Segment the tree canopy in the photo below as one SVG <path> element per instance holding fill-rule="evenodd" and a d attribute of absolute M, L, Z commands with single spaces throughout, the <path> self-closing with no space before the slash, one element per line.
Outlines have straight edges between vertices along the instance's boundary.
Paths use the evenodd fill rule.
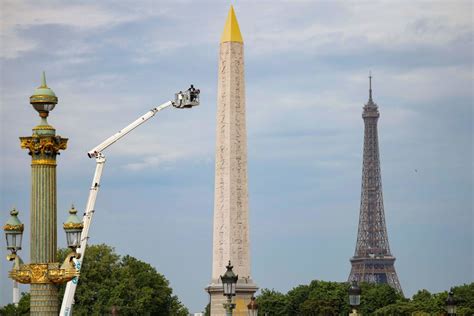
<path fill-rule="evenodd" d="M 15 306 L 15 305 L 11 303 L 0 308 L 0 315 L 11 316 L 20 316 L 29 315 L 30 313 L 30 297 L 29 293 L 21 293 L 21 297 L 18 306 Z"/>
<path fill-rule="evenodd" d="M 189 314 L 187 310 L 173 293 L 167 279 L 149 264 L 127 255 L 122 257 L 115 253 L 113 248 L 104 244 L 88 246 L 81 270 L 81 275 L 75 295 L 75 303 L 72 308 L 74 316 L 89 315 L 110 315 L 113 307 L 117 309 L 119 315 L 147 315 L 166 316 L 170 315 L 185 316 Z M 12 304 L 7 305 L 0 309 L 0 315 L 29 315 L 29 293 L 22 296 L 19 306 L 17 308 Z M 62 262 L 70 250 L 66 249 L 59 249 L 57 261 Z M 65 285 L 61 285 L 59 294 L 60 305 L 65 291 Z"/>
<path fill-rule="evenodd" d="M 257 299 L 259 306 L 259 313 L 271 315 L 299 315 L 303 316 L 330 315 L 347 315 L 350 311 L 347 295 L 349 286 L 347 283 L 330 282 L 315 280 L 308 285 L 300 285 L 292 289 L 286 295 L 272 290 L 264 289 Z M 391 304 L 402 298 L 396 291 L 387 285 L 373 285 L 363 284 L 362 289 L 366 295 L 365 300 L 362 296 L 361 312 L 366 315 L 370 314 L 375 310 L 386 305 Z"/>
<path fill-rule="evenodd" d="M 73 307 L 73 315 L 109 315 L 113 307 L 117 308 L 120 315 L 165 315 L 188 316 L 188 311 L 173 293 L 168 281 L 163 275 L 158 273 L 151 265 L 128 255 L 122 257 L 115 253 L 113 248 L 104 244 L 88 246 L 81 270 L 81 275 L 75 295 L 75 303 Z M 58 259 L 61 262 L 70 250 L 63 249 L 58 252 Z M 60 297 L 62 298 L 65 286 L 61 286 Z"/>
<path fill-rule="evenodd" d="M 348 303 L 348 289 L 350 285 L 346 283 L 332 282 L 313 280 L 309 285 L 300 285 L 284 294 L 273 290 L 263 289 L 257 299 L 259 306 L 259 315 L 319 316 L 348 315 L 350 311 L 350 307 Z M 375 284 L 361 283 L 361 304 L 358 310 L 361 315 L 390 316 L 413 316 L 436 315 L 445 315 L 445 303 L 447 296 L 447 292 L 432 294 L 426 290 L 420 290 L 411 299 L 407 299 L 391 287 L 385 284 Z M 458 303 L 457 315 L 474 315 L 474 283 L 453 287 L 454 295 Z"/>

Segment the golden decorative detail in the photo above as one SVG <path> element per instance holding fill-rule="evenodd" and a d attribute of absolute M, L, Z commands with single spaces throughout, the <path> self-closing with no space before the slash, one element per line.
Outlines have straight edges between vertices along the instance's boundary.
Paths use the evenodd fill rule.
<path fill-rule="evenodd" d="M 45 284 L 49 283 L 47 278 L 48 272 L 48 264 L 31 264 L 29 265 L 29 269 L 31 272 L 31 283 L 36 284 Z"/>
<path fill-rule="evenodd" d="M 49 125 L 39 125 L 35 126 L 32 130 L 55 130 L 55 128 L 53 126 Z"/>
<path fill-rule="evenodd" d="M 66 269 L 61 268 L 59 269 L 49 270 L 49 274 L 48 276 L 52 284 L 59 284 L 67 282 L 73 279 L 74 277 L 79 276 L 79 271 L 76 269 L 71 265 L 71 267 Z"/>
<path fill-rule="evenodd" d="M 15 225 L 7 224 L 3 226 L 4 231 L 22 231 L 24 230 L 24 226 L 23 224 Z"/>
<path fill-rule="evenodd" d="M 55 160 L 53 159 L 36 159 L 32 160 L 32 165 L 50 165 L 55 166 L 57 165 Z"/>
<path fill-rule="evenodd" d="M 9 272 L 9 277 L 14 280 L 20 283 L 25 284 L 30 284 L 31 282 L 31 280 L 30 271 L 26 270 L 13 270 Z"/>
<path fill-rule="evenodd" d="M 59 136 L 42 136 L 34 135 L 31 137 L 20 137 L 21 145 L 21 149 L 28 149 L 30 154 L 35 155 L 45 155 L 52 156 L 57 154 L 61 150 L 66 150 L 68 138 L 62 138 Z"/>
<path fill-rule="evenodd" d="M 60 284 L 65 283 L 71 280 L 75 277 L 79 276 L 79 270 L 74 267 L 73 258 L 78 258 L 81 256 L 74 251 L 68 254 L 62 265 L 56 262 L 54 263 L 40 263 L 24 264 L 20 257 L 14 254 L 13 254 L 7 259 L 14 262 L 14 267 L 9 273 L 10 278 L 24 284 Z"/>
<path fill-rule="evenodd" d="M 60 267 L 60 263 L 37 263 L 33 264 L 21 264 L 18 270 L 15 268 L 9 272 L 9 277 L 20 283 L 27 284 L 60 284 L 65 283 L 73 279 L 74 277 L 79 276 L 79 271 L 74 267 L 72 263 L 68 264 L 64 264 Z"/>
<path fill-rule="evenodd" d="M 64 223 L 63 226 L 64 229 L 82 229 L 83 227 L 83 223 L 74 223 L 70 222 L 68 223 Z"/>
<path fill-rule="evenodd" d="M 55 96 L 47 95 L 34 95 L 30 97 L 30 103 L 52 103 L 57 104 L 58 100 L 59 99 Z"/>

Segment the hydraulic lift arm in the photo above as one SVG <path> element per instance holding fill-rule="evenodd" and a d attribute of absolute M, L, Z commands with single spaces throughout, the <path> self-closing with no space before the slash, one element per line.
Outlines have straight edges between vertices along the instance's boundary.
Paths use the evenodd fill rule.
<path fill-rule="evenodd" d="M 100 185 L 103 170 L 106 160 L 102 152 L 107 148 L 133 130 L 150 119 L 158 112 L 170 106 L 178 108 L 190 108 L 199 105 L 199 100 L 200 90 L 194 88 L 192 84 L 189 89 L 183 92 L 181 91 L 175 94 L 175 100 L 164 103 L 152 109 L 121 130 L 116 133 L 88 152 L 88 157 L 96 159 L 96 167 L 83 219 L 84 226 L 81 236 L 81 244 L 77 251 L 77 257 L 73 258 L 77 270 L 80 270 L 85 253 L 89 236 L 89 230 L 94 212 L 95 204 Z M 61 307 L 60 315 L 72 315 L 72 306 L 74 302 L 74 296 L 78 281 L 78 277 L 76 277 L 67 283 L 66 288 Z"/>

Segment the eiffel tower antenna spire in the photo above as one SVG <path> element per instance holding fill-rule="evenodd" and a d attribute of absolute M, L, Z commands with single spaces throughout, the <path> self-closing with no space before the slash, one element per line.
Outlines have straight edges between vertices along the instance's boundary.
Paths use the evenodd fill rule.
<path fill-rule="evenodd" d="M 372 101 L 372 74 L 370 70 L 369 73 L 369 100 Z"/>

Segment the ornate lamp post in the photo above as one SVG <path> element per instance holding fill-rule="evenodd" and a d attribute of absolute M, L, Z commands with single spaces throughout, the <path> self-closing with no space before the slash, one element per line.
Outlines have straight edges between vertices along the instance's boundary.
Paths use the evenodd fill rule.
<path fill-rule="evenodd" d="M 238 276 L 234 274 L 233 270 L 232 272 L 233 267 L 230 261 L 226 267 L 227 271 L 226 272 L 223 276 L 220 276 L 223 286 L 223 290 L 224 294 L 223 295 L 227 297 L 227 302 L 223 304 L 226 311 L 226 316 L 231 316 L 232 314 L 233 309 L 235 308 L 235 304 L 232 303 L 232 297 L 236 295 L 236 285 L 238 278 Z"/>
<path fill-rule="evenodd" d="M 7 256 L 7 259 L 10 260 L 14 259 L 18 250 L 21 250 L 22 237 L 24 228 L 24 225 L 20 221 L 17 216 L 20 213 L 14 208 L 10 213 L 11 216 L 7 222 L 3 227 L 5 232 L 6 237 L 7 249 L 11 251 L 11 254 Z"/>
<path fill-rule="evenodd" d="M 349 303 L 352 308 L 352 313 L 349 315 L 358 315 L 357 310 L 357 308 L 360 304 L 361 290 L 357 283 L 357 281 L 353 280 L 351 286 L 348 291 L 349 297 Z"/>
<path fill-rule="evenodd" d="M 82 230 L 82 221 L 76 216 L 77 211 L 72 207 L 68 220 L 64 225 L 68 242 L 68 246 L 73 250 L 68 256 L 62 265 L 59 269 L 55 267 L 59 263 L 49 263 L 45 275 L 35 275 L 36 270 L 38 265 L 33 264 L 25 265 L 22 259 L 17 253 L 21 248 L 22 238 L 24 226 L 20 221 L 17 216 L 19 212 L 15 208 L 10 212 L 11 216 L 3 228 L 5 233 L 7 244 L 7 249 L 11 251 L 11 254 L 7 256 L 7 260 L 15 262 L 12 271 L 8 274 L 14 281 L 27 284 L 34 284 L 36 279 L 41 277 L 45 277 L 50 280 L 53 284 L 63 283 L 71 279 L 77 275 L 76 270 L 70 262 L 73 258 L 78 258 L 78 254 L 74 251 L 80 246 L 80 238 Z M 64 275 L 66 277 L 63 282 Z"/>
<path fill-rule="evenodd" d="M 31 170 L 32 184 L 31 199 L 30 264 L 24 264 L 16 252 L 21 248 L 21 231 L 9 229 L 14 226 L 17 212 L 12 212 L 12 217 L 4 228 L 7 238 L 7 247 L 12 252 L 7 259 L 15 262 L 13 268 L 9 274 L 10 278 L 20 283 L 31 284 L 30 293 L 30 315 L 58 315 L 58 293 L 56 285 L 70 280 L 79 274 L 72 263 L 72 256 L 68 256 L 62 265 L 56 262 L 57 240 L 56 176 L 56 158 L 60 150 L 65 150 L 67 146 L 67 139 L 56 135 L 56 130 L 47 121 L 48 113 L 55 108 L 58 99 L 54 92 L 47 86 L 44 72 L 43 72 L 40 85 L 30 98 L 30 103 L 40 116 L 40 124 L 33 128 L 32 137 L 20 137 L 21 148 L 26 149 L 31 157 Z"/>
<path fill-rule="evenodd" d="M 74 254 L 76 251 L 76 249 L 80 247 L 81 241 L 81 235 L 83 227 L 82 221 L 77 215 L 77 210 L 72 206 L 69 212 L 70 214 L 67 220 L 63 225 L 64 231 L 65 229 L 68 247 L 72 249 Z"/>
<path fill-rule="evenodd" d="M 448 297 L 446 301 L 446 306 L 447 312 L 449 316 L 454 316 L 456 315 L 457 307 L 457 303 L 454 297 L 454 293 L 453 293 L 452 289 L 451 289 L 448 295 Z"/>
<path fill-rule="evenodd" d="M 13 267 L 8 276 L 16 282 L 34 285 L 39 284 L 57 284 L 66 282 L 78 275 L 78 273 L 71 261 L 78 256 L 75 250 L 80 244 L 80 237 L 82 230 L 82 223 L 76 215 L 76 210 L 73 208 L 70 212 L 70 216 L 64 226 L 67 235 L 68 245 L 73 251 L 67 257 L 59 268 L 59 263 L 53 262 L 45 264 L 24 264 L 22 259 L 17 253 L 21 248 L 22 237 L 24 226 L 17 217 L 18 212 L 15 208 L 10 212 L 11 216 L 3 228 L 6 236 L 7 245 L 7 249 L 11 251 L 11 254 L 7 256 L 7 260 L 14 261 Z M 19 293 L 15 293 L 18 289 L 17 284 L 14 284 L 14 295 L 19 297 Z"/>
<path fill-rule="evenodd" d="M 3 227 L 5 232 L 7 245 L 7 250 L 11 250 L 11 254 L 7 256 L 7 260 L 11 261 L 15 261 L 14 265 L 19 267 L 20 259 L 16 255 L 17 251 L 21 250 L 21 246 L 24 226 L 17 217 L 18 211 L 14 208 L 10 213 L 11 216 L 7 222 Z M 13 303 L 17 306 L 20 298 L 20 294 L 17 281 L 13 280 Z"/>
<path fill-rule="evenodd" d="M 68 247 L 73 251 L 68 254 L 63 264 L 62 268 L 66 269 L 72 265 L 77 269 L 76 262 L 73 263 L 74 260 L 80 258 L 80 254 L 76 253 L 76 249 L 81 246 L 81 236 L 83 228 L 83 223 L 81 219 L 77 215 L 77 211 L 73 205 L 69 211 L 69 216 L 67 220 L 63 225 L 63 227 L 66 233 L 66 238 Z"/>
<path fill-rule="evenodd" d="M 251 316 L 258 316 L 258 304 L 256 302 L 256 298 L 253 296 L 252 295 L 250 303 L 247 305 L 248 311 L 248 315 Z"/>

